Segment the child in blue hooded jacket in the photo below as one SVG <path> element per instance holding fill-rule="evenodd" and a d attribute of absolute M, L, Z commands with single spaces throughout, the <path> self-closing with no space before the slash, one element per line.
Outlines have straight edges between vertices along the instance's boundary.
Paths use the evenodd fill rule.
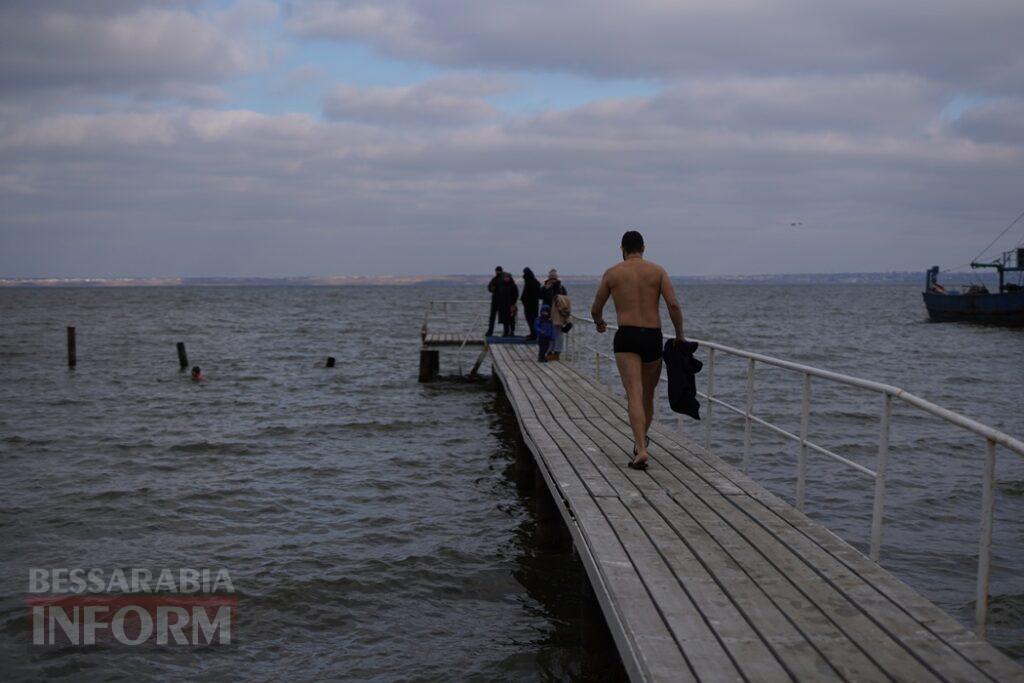
<path fill-rule="evenodd" d="M 540 309 L 539 317 L 535 321 L 534 326 L 538 338 L 539 352 L 538 360 L 541 362 L 546 362 L 546 355 L 553 342 L 555 336 L 555 332 L 551 316 L 551 310 L 549 305 L 543 304 Z"/>

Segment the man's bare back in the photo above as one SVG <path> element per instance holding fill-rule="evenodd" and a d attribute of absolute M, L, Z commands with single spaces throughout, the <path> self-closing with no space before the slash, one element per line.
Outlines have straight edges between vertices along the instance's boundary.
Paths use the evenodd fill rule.
<path fill-rule="evenodd" d="M 660 297 L 664 297 L 676 329 L 676 336 L 682 339 L 682 322 L 680 314 L 678 324 L 676 318 L 679 307 L 674 290 L 667 273 L 661 266 L 643 259 L 641 255 L 630 255 L 621 262 L 611 267 L 604 273 L 595 298 L 596 320 L 600 320 L 600 311 L 610 295 L 614 302 L 618 325 L 661 329 L 660 308 Z"/>
<path fill-rule="evenodd" d="M 665 270 L 652 262 L 637 258 L 629 258 L 608 269 L 604 275 L 603 280 L 607 285 L 615 306 L 618 325 L 652 328 L 661 328 L 659 305 L 662 291 L 662 280 L 668 278 Z"/>

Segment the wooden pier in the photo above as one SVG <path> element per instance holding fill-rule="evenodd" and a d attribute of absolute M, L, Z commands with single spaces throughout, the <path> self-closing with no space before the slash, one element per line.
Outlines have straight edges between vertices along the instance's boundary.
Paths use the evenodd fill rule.
<path fill-rule="evenodd" d="M 658 425 L 651 427 L 650 468 L 642 472 L 627 469 L 633 445 L 624 399 L 614 396 L 563 362 L 537 363 L 533 346 L 490 345 L 493 366 L 516 415 L 523 438 L 558 507 L 584 565 L 627 672 L 634 681 L 1024 681 L 1024 669 L 845 542 L 726 463 Z"/>

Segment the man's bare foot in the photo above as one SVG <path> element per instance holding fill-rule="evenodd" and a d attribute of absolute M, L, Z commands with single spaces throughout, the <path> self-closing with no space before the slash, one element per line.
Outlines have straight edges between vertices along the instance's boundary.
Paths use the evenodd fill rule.
<path fill-rule="evenodd" d="M 629 462 L 628 467 L 632 469 L 641 470 L 647 469 L 648 452 L 647 452 L 646 443 L 643 448 L 639 449 L 635 446 L 633 450 L 633 459 Z"/>

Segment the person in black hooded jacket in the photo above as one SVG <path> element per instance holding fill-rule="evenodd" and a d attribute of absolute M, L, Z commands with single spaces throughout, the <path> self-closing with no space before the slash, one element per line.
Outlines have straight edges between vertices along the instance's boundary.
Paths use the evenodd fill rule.
<path fill-rule="evenodd" d="M 512 277 L 511 273 L 503 272 L 501 277 L 496 286 L 495 297 L 497 307 L 498 319 L 503 327 L 503 337 L 513 336 L 515 323 L 515 308 L 519 295 L 519 290 Z"/>
<path fill-rule="evenodd" d="M 528 339 L 536 339 L 537 335 L 534 326 L 534 322 L 538 316 L 540 301 L 540 283 L 530 268 L 527 267 L 523 269 L 523 284 L 522 293 L 520 299 L 523 305 L 524 316 L 529 330 Z"/>
<path fill-rule="evenodd" d="M 489 282 L 487 286 L 488 291 L 491 295 L 489 322 L 485 336 L 492 336 L 494 332 L 495 319 L 498 313 L 498 285 L 502 278 L 503 270 L 501 266 L 495 267 L 495 275 Z"/>

